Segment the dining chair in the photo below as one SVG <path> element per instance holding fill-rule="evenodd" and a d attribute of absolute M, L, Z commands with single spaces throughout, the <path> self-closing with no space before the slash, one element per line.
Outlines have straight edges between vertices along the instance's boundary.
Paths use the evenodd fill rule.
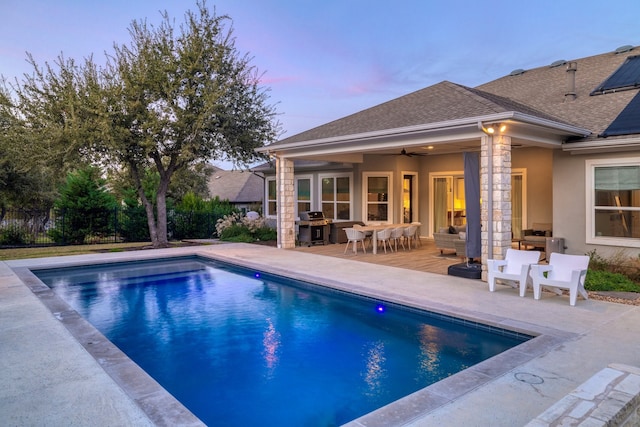
<path fill-rule="evenodd" d="M 348 241 L 347 242 L 344 253 L 346 253 L 350 243 L 354 244 L 353 245 L 353 250 L 354 254 L 357 254 L 357 243 L 361 241 L 363 252 L 366 253 L 365 242 L 364 244 L 365 236 L 365 232 L 361 231 L 354 228 L 346 228 L 342 230 L 344 230 L 347 236 Z"/>
<path fill-rule="evenodd" d="M 415 222 L 411 222 L 411 226 L 412 225 L 416 226 L 416 232 L 415 241 L 417 245 L 417 246 L 421 246 L 420 233 L 421 222 L 417 221 L 413 221 Z"/>
<path fill-rule="evenodd" d="M 354 228 L 357 230 L 362 231 L 365 235 L 365 240 L 368 240 L 369 245 L 371 248 L 372 244 L 372 239 L 373 231 L 368 230 L 366 231 L 360 230 L 362 226 L 361 224 L 354 224 L 353 227 Z"/>
<path fill-rule="evenodd" d="M 409 227 L 404 228 L 403 233 L 404 240 L 408 243 L 407 244 L 408 248 L 411 249 L 411 243 L 413 240 L 414 244 L 414 247 L 418 248 L 417 247 L 416 239 L 417 237 L 417 229 L 418 227 L 414 225 L 410 225 Z"/>
<path fill-rule="evenodd" d="M 404 242 L 404 232 L 403 227 L 392 228 L 390 239 L 394 242 L 395 251 L 397 252 L 398 248 L 398 241 L 400 241 L 400 243 L 403 249 L 405 249 Z"/>
<path fill-rule="evenodd" d="M 391 238 L 392 228 L 384 228 L 386 229 L 379 230 L 377 231 L 376 238 L 378 244 L 382 243 L 385 253 L 386 255 L 387 251 L 387 246 L 388 244 L 390 250 L 393 251 L 390 240 Z"/>

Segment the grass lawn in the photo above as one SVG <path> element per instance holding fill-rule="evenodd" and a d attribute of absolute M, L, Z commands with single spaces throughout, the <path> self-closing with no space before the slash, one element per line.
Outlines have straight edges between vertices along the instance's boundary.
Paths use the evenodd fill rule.
<path fill-rule="evenodd" d="M 48 257 L 110 252 L 119 252 L 137 250 L 151 249 L 151 242 L 138 242 L 134 243 L 124 243 L 104 244 L 82 245 L 59 246 L 0 249 L 0 261 L 20 259 Z M 196 243 L 174 242 L 170 242 L 171 247 L 188 246 L 198 245 Z"/>

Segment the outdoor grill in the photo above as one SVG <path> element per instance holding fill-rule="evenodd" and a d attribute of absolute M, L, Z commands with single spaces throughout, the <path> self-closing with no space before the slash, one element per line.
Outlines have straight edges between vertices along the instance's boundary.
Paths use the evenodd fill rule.
<path fill-rule="evenodd" d="M 330 225 L 331 221 L 324 218 L 323 212 L 319 211 L 300 212 L 300 221 L 298 221 L 298 227 L 299 231 L 298 240 L 301 245 L 305 244 L 309 246 L 317 244 L 329 244 Z"/>

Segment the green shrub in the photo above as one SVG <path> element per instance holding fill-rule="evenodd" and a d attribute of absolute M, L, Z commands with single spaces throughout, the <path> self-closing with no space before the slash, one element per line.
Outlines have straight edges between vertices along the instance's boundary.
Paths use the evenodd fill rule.
<path fill-rule="evenodd" d="M 233 238 L 238 236 L 245 235 L 251 237 L 251 234 L 246 226 L 236 223 L 228 226 L 223 229 L 220 234 L 220 240 L 229 240 Z"/>
<path fill-rule="evenodd" d="M 30 243 L 31 237 L 23 228 L 17 227 L 8 227 L 0 230 L 0 244 L 5 245 L 24 245 Z"/>
<path fill-rule="evenodd" d="M 585 283 L 585 289 L 588 283 L 591 288 L 590 290 L 640 292 L 640 257 L 636 256 L 632 257 L 623 249 L 616 251 L 613 255 L 606 257 L 599 255 L 595 249 L 587 253 L 590 259 L 589 265 L 589 269 Z"/>
<path fill-rule="evenodd" d="M 585 289 L 592 291 L 607 291 L 630 292 L 640 292 L 640 285 L 636 284 L 623 274 L 597 270 L 588 270 L 585 282 Z"/>
<path fill-rule="evenodd" d="M 244 243 L 251 243 L 255 241 L 255 239 L 251 236 L 247 234 L 239 234 L 241 235 L 234 236 L 226 240 L 231 242 Z"/>
<path fill-rule="evenodd" d="M 277 240 L 277 230 L 273 228 L 265 226 L 256 230 L 254 234 L 257 240 L 262 241 L 266 241 Z"/>
<path fill-rule="evenodd" d="M 107 234 L 113 221 L 113 216 L 116 205 L 116 199 L 107 189 L 107 183 L 98 168 L 89 167 L 67 174 L 67 179 L 60 189 L 60 197 L 54 202 L 58 215 L 55 227 L 49 230 L 49 236 L 57 243 L 64 243 L 83 244 L 88 235 L 103 235 Z"/>

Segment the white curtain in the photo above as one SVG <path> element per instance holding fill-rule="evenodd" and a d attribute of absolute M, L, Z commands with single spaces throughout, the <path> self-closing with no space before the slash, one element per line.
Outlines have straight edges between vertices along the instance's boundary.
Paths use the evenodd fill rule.
<path fill-rule="evenodd" d="M 512 192 L 511 196 L 512 200 L 512 227 L 513 237 L 521 240 L 522 236 L 523 222 L 522 224 L 523 216 L 522 206 L 523 204 L 523 189 L 522 187 L 523 179 L 522 175 L 512 175 Z"/>
<path fill-rule="evenodd" d="M 441 178 L 434 178 L 434 232 L 438 232 L 440 228 L 449 226 L 448 219 L 448 178 L 445 177 Z"/>

